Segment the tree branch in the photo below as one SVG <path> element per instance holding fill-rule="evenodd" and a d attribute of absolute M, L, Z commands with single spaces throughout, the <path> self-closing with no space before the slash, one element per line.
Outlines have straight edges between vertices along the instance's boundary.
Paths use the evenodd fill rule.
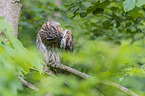
<path fill-rule="evenodd" d="M 93 77 L 91 76 L 90 76 L 77 70 L 70 67 L 66 66 L 62 64 L 53 64 L 48 66 L 51 66 L 52 68 L 59 69 L 60 69 L 71 73 L 78 76 L 83 78 L 86 79 L 90 77 Z M 108 81 L 97 81 L 97 83 L 98 83 L 109 86 L 114 87 L 129 95 L 134 96 L 139 96 L 137 94 L 125 87 L 116 83 Z M 23 79 L 23 78 L 19 76 L 19 77 L 24 85 L 30 88 L 31 89 L 38 91 L 39 89 L 35 87 L 35 86 L 30 83 L 29 83 Z M 44 68 L 44 72 L 49 75 L 52 75 L 54 78 L 55 76 L 49 73 L 48 72 L 48 68 Z M 35 69 L 33 69 L 37 71 L 39 70 Z"/>
<path fill-rule="evenodd" d="M 113 82 L 107 81 L 102 81 L 98 83 L 102 84 L 114 87 L 129 95 L 134 96 L 139 96 L 137 94 L 125 87 Z"/>
<path fill-rule="evenodd" d="M 75 75 L 83 78 L 86 79 L 90 77 L 93 77 L 91 76 L 90 76 L 77 70 L 70 67 L 66 66 L 62 64 L 53 64 L 51 65 L 49 64 L 50 67 L 63 70 L 71 73 Z M 99 83 L 110 86 L 114 87 L 129 95 L 134 96 L 139 96 L 137 94 L 125 87 L 113 82 L 106 81 L 103 81 L 99 82 Z"/>
<path fill-rule="evenodd" d="M 65 65 L 61 64 L 48 64 L 51 68 L 60 69 L 64 71 L 66 71 L 74 75 L 78 76 L 82 78 L 88 78 L 92 76 L 90 76 L 85 73 L 83 73 L 75 69 Z"/>
<path fill-rule="evenodd" d="M 21 76 L 17 75 L 20 79 L 24 85 L 33 90 L 38 91 L 39 89 L 35 87 L 36 86 L 24 80 Z"/>

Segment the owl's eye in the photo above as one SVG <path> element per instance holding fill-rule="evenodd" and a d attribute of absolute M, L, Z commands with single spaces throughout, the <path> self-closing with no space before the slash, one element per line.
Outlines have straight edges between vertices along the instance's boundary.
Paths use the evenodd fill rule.
<path fill-rule="evenodd" d="M 57 30 L 53 25 L 52 27 L 56 32 Z"/>

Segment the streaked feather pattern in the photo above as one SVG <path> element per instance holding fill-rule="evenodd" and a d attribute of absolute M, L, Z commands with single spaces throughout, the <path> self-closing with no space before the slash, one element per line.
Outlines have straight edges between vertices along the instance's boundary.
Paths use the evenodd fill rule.
<path fill-rule="evenodd" d="M 68 51 L 73 51 L 74 43 L 73 35 L 71 31 L 68 29 L 67 28 L 64 32 L 63 29 L 60 24 L 61 23 L 59 23 L 55 21 L 50 21 L 48 22 L 43 24 L 40 30 L 37 35 L 36 45 L 40 52 L 44 57 L 44 61 L 48 64 L 49 62 L 49 64 L 53 63 L 54 64 L 58 64 L 60 63 L 60 59 L 61 55 L 60 54 L 59 49 L 70 50 Z"/>

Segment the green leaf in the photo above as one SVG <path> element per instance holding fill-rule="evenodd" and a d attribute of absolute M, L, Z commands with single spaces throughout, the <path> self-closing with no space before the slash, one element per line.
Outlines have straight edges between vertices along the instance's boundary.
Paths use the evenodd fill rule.
<path fill-rule="evenodd" d="M 37 53 L 37 52 L 28 51 L 24 46 L 23 48 L 23 44 L 12 34 L 13 29 L 14 30 L 12 26 L 7 22 L 5 20 L 3 17 L 0 17 L 0 29 L 5 35 L 8 39 L 9 43 L 10 44 L 6 43 L 5 46 L 3 46 L 4 51 L 5 49 L 5 55 L 6 53 L 8 57 L 9 55 L 10 60 L 12 61 L 19 66 L 25 71 L 22 72 L 26 74 L 30 72 L 29 68 L 38 68 L 38 69 L 41 74 L 43 70 L 42 61 Z M 1 38 L 0 40 L 2 43 L 3 39 L 3 38 Z M 18 68 L 19 70 L 19 67 Z"/>
<path fill-rule="evenodd" d="M 32 19 L 37 20 L 38 20 L 42 17 L 38 16 Z"/>
<path fill-rule="evenodd" d="M 90 13 L 96 10 L 96 6 L 89 6 L 87 9 L 87 13 Z"/>
<path fill-rule="evenodd" d="M 96 10 L 92 12 L 94 16 L 95 15 L 101 13 L 105 10 L 101 8 L 97 8 Z"/>
<path fill-rule="evenodd" d="M 145 4 L 145 0 L 137 0 L 136 2 L 136 6 L 139 7 L 140 7 Z"/>
<path fill-rule="evenodd" d="M 3 32 L 10 32 L 14 30 L 12 26 L 2 17 L 0 17 L 0 30 Z"/>
<path fill-rule="evenodd" d="M 110 6 L 110 1 L 105 1 L 101 3 L 98 1 L 100 3 L 95 3 L 96 7 L 99 8 L 103 8 L 103 9 L 107 7 L 109 4 Z"/>
<path fill-rule="evenodd" d="M 87 16 L 87 13 L 86 12 L 82 12 L 81 14 L 80 12 L 80 17 L 83 18 Z"/>
<path fill-rule="evenodd" d="M 103 22 L 103 28 L 105 29 L 109 29 L 111 25 L 111 22 L 108 20 L 107 20 Z"/>
<path fill-rule="evenodd" d="M 137 19 L 139 17 L 144 18 L 144 16 L 142 12 L 139 8 L 133 8 L 135 9 L 128 12 L 130 16 L 134 19 Z"/>
<path fill-rule="evenodd" d="M 81 4 L 87 8 L 91 6 L 92 6 L 91 2 L 87 1 L 88 2 L 84 2 Z"/>
<path fill-rule="evenodd" d="M 134 7 L 135 9 L 135 6 L 136 0 L 125 0 L 123 4 L 124 6 L 124 11 L 126 12 L 132 10 Z"/>

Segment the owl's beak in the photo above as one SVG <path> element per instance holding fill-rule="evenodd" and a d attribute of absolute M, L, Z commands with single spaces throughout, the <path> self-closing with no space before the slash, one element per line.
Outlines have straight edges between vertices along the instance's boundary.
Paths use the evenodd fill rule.
<path fill-rule="evenodd" d="M 59 32 L 59 33 L 63 33 L 63 28 L 58 28 Z"/>

